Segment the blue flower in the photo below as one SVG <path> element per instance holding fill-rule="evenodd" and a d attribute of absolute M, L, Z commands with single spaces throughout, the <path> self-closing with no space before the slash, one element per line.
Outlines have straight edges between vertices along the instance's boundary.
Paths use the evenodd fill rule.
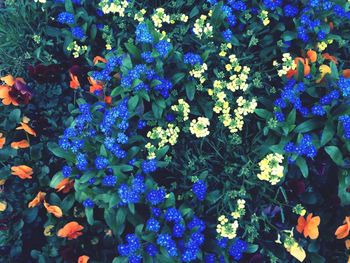
<path fill-rule="evenodd" d="M 168 41 L 164 40 L 160 40 L 155 46 L 155 50 L 156 49 L 162 58 L 166 57 L 169 53 L 172 47 L 172 46 Z"/>
<path fill-rule="evenodd" d="M 88 165 L 88 162 L 86 158 L 85 154 L 81 153 L 78 153 L 76 157 L 76 166 L 79 170 L 83 171 L 86 170 L 86 166 Z"/>
<path fill-rule="evenodd" d="M 347 139 L 350 139 L 350 116 L 346 115 L 344 115 L 339 117 L 339 120 L 342 124 L 343 129 L 344 133 L 344 137 Z"/>
<path fill-rule="evenodd" d="M 70 166 L 66 165 L 62 167 L 62 173 L 65 178 L 66 178 L 70 176 L 72 172 L 72 168 Z"/>
<path fill-rule="evenodd" d="M 156 219 L 152 218 L 151 218 L 147 221 L 146 225 L 146 229 L 152 232 L 158 232 L 160 229 L 160 224 Z"/>
<path fill-rule="evenodd" d="M 136 41 L 143 43 L 152 43 L 153 41 L 153 37 L 148 30 L 146 24 L 142 23 L 138 25 L 135 32 L 136 36 Z"/>
<path fill-rule="evenodd" d="M 170 235 L 168 234 L 160 234 L 157 239 L 157 244 L 165 248 L 170 256 L 173 257 L 177 256 L 178 254 L 176 244 L 174 240 L 172 240 Z"/>
<path fill-rule="evenodd" d="M 200 55 L 193 53 L 189 52 L 184 55 L 184 62 L 185 64 L 189 64 L 193 66 L 194 65 L 198 64 L 202 64 L 203 62 L 200 56 Z"/>
<path fill-rule="evenodd" d="M 142 162 L 141 167 L 143 172 L 146 173 L 150 173 L 156 171 L 157 167 L 157 161 L 156 159 L 152 159 L 150 160 L 146 160 Z"/>
<path fill-rule="evenodd" d="M 298 13 L 298 8 L 292 5 L 289 5 L 289 4 L 285 6 L 283 10 L 284 10 L 284 15 L 287 17 L 295 17 Z"/>
<path fill-rule="evenodd" d="M 282 0 L 263 0 L 264 5 L 268 8 L 266 9 L 274 10 L 282 4 Z"/>
<path fill-rule="evenodd" d="M 81 27 L 77 26 L 78 27 L 73 27 L 71 30 L 73 37 L 80 40 L 84 38 L 85 37 L 86 37 L 85 33 L 83 29 Z"/>
<path fill-rule="evenodd" d="M 175 208 L 172 207 L 167 209 L 164 215 L 165 220 L 169 222 L 179 223 L 182 219 L 181 213 Z"/>
<path fill-rule="evenodd" d="M 229 253 L 233 258 L 233 259 L 237 261 L 241 260 L 242 257 L 244 252 L 246 251 L 248 246 L 246 242 L 240 239 L 236 239 L 232 245 L 231 245 L 229 249 Z"/>
<path fill-rule="evenodd" d="M 231 40 L 233 36 L 233 34 L 231 30 L 230 29 L 226 29 L 226 30 L 222 32 L 223 38 L 224 36 L 225 41 L 231 41 Z"/>
<path fill-rule="evenodd" d="M 147 254 L 153 257 L 154 257 L 158 254 L 159 250 L 158 249 L 154 244 L 150 243 L 149 245 L 148 243 L 145 249 Z"/>
<path fill-rule="evenodd" d="M 156 190 L 151 190 L 147 195 L 147 200 L 153 205 L 157 205 L 163 202 L 165 198 L 165 191 L 161 188 Z"/>
<path fill-rule="evenodd" d="M 174 238 L 178 238 L 182 237 L 185 231 L 185 226 L 183 224 L 179 223 L 178 223 L 174 225 L 173 228 L 172 234 Z"/>
<path fill-rule="evenodd" d="M 62 24 L 73 24 L 74 22 L 74 15 L 70 13 L 66 12 L 62 12 L 58 15 L 57 20 L 58 22 Z"/>
<path fill-rule="evenodd" d="M 337 81 L 338 86 L 341 91 L 343 96 L 346 97 L 348 97 L 350 94 L 350 78 L 346 78 L 342 76 L 340 76 L 338 82 Z"/>
<path fill-rule="evenodd" d="M 113 175 L 107 175 L 103 178 L 102 183 L 103 186 L 111 187 L 115 186 L 117 181 L 117 177 Z"/>
<path fill-rule="evenodd" d="M 141 53 L 141 56 L 143 60 L 147 63 L 151 63 L 155 60 L 154 59 L 152 55 L 152 52 L 148 51 Z"/>
<path fill-rule="evenodd" d="M 95 165 L 96 169 L 100 170 L 105 169 L 108 165 L 109 163 L 108 159 L 102 156 L 97 156 L 95 160 Z"/>
<path fill-rule="evenodd" d="M 205 199 L 206 193 L 207 188 L 205 183 L 201 180 L 199 180 L 193 184 L 192 189 L 193 192 L 199 201 L 203 201 Z"/>
<path fill-rule="evenodd" d="M 207 254 L 205 257 L 205 263 L 214 263 L 216 262 L 216 258 L 215 254 Z"/>
<path fill-rule="evenodd" d="M 94 202 L 89 198 L 87 198 L 87 199 L 83 201 L 83 206 L 86 208 L 93 208 L 94 206 Z"/>
<path fill-rule="evenodd" d="M 323 106 L 319 105 L 316 105 L 312 107 L 311 110 L 311 111 L 314 115 L 321 116 L 325 115 L 326 113 L 325 108 L 324 110 Z"/>

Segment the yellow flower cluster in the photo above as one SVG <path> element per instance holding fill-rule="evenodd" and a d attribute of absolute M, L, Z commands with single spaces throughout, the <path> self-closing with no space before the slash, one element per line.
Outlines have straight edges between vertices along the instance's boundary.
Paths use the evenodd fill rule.
<path fill-rule="evenodd" d="M 151 16 L 151 18 L 156 28 L 161 28 L 163 23 L 165 23 L 170 24 L 171 22 L 170 17 L 171 16 L 166 14 L 164 8 L 158 8 L 154 11 L 156 12 Z"/>
<path fill-rule="evenodd" d="M 236 102 L 238 107 L 234 111 L 234 116 L 231 115 L 231 108 L 225 92 L 225 88 L 231 91 L 244 88 L 242 89 L 246 90 L 245 81 L 239 84 L 243 84 L 235 87 L 231 84 L 232 82 L 227 83 L 226 81 L 220 80 L 215 80 L 213 84 L 213 89 L 208 89 L 208 94 L 215 100 L 215 104 L 213 110 L 218 114 L 220 114 L 219 119 L 223 123 L 225 127 L 228 127 L 231 133 L 235 133 L 243 129 L 244 121 L 244 116 L 250 113 L 253 113 L 257 105 L 255 98 L 249 101 L 241 96 L 237 98 Z"/>
<path fill-rule="evenodd" d="M 100 0 L 99 6 L 104 14 L 108 14 L 110 13 L 114 14 L 118 13 L 120 15 L 118 16 L 124 17 L 125 13 L 125 9 L 126 9 L 128 5 L 128 1 L 126 0 L 113 0 L 112 2 L 108 0 L 102 0 L 101 2 Z"/>
<path fill-rule="evenodd" d="M 232 221 L 234 222 L 229 222 L 229 219 L 227 218 L 223 215 L 221 215 L 218 219 L 219 223 L 217 226 L 216 230 L 218 234 L 222 237 L 229 238 L 227 239 L 232 239 L 236 237 L 236 232 L 239 225 L 237 220 Z"/>
<path fill-rule="evenodd" d="M 246 210 L 245 209 L 245 205 L 246 201 L 243 199 L 238 199 L 237 202 L 237 206 L 234 212 L 231 213 L 231 216 L 235 219 L 237 219 L 244 215 L 245 215 Z"/>
<path fill-rule="evenodd" d="M 178 121 L 185 121 L 189 119 L 190 107 L 188 103 L 183 99 L 179 99 L 177 105 L 173 105 L 171 108 L 173 111 L 178 113 L 179 115 Z"/>
<path fill-rule="evenodd" d="M 135 14 L 134 19 L 135 20 L 141 23 L 142 22 L 144 21 L 144 15 L 145 15 L 147 11 L 145 9 L 141 9 L 138 13 Z"/>
<path fill-rule="evenodd" d="M 268 154 L 264 159 L 259 162 L 260 171 L 261 171 L 257 176 L 260 180 L 264 180 L 268 181 L 273 185 L 277 184 L 281 179 L 283 177 L 283 173 L 284 167 L 280 164 L 282 163 L 284 158 L 281 154 L 275 153 L 273 154 Z"/>
<path fill-rule="evenodd" d="M 204 15 L 201 15 L 195 22 L 193 30 L 194 34 L 200 39 L 204 36 L 203 35 L 206 37 L 212 37 L 213 35 L 213 29 L 212 25 L 208 22 L 206 22 L 208 16 Z"/>
<path fill-rule="evenodd" d="M 290 54 L 291 53 L 284 53 L 282 59 L 282 69 L 281 67 L 278 71 L 278 76 L 281 77 L 287 74 L 288 71 L 292 69 L 293 70 L 295 70 L 297 66 L 293 59 L 292 58 Z M 278 67 L 281 65 L 276 61 L 277 60 L 273 61 L 273 65 L 274 67 Z"/>
<path fill-rule="evenodd" d="M 203 75 L 208 68 L 206 63 L 201 64 L 203 65 L 196 64 L 192 70 L 188 73 L 193 77 L 199 79 L 199 80 L 201 84 L 205 82 L 206 78 Z"/>
<path fill-rule="evenodd" d="M 267 26 L 270 22 L 268 15 L 270 13 L 266 10 L 262 10 L 260 14 L 258 16 L 261 20 L 262 21 L 264 26 Z"/>
<path fill-rule="evenodd" d="M 197 119 L 193 119 L 190 124 L 190 132 L 198 138 L 205 137 L 210 133 L 208 129 L 208 127 L 210 124 L 209 119 L 204 117 L 198 117 Z"/>
<path fill-rule="evenodd" d="M 157 146 L 154 145 L 149 142 L 145 146 L 148 151 L 148 155 L 147 158 L 149 159 L 153 159 L 157 156 L 156 155 L 155 151 L 160 148 L 164 147 L 166 144 L 175 145 L 177 142 L 178 136 L 180 131 L 179 127 L 178 127 L 173 124 L 168 124 L 167 128 L 165 130 L 161 127 L 155 127 L 150 131 L 147 133 L 147 137 L 153 140 L 158 140 Z"/>
<path fill-rule="evenodd" d="M 228 49 L 232 49 L 232 44 L 230 43 L 223 43 L 222 45 L 221 43 L 220 50 L 221 50 L 219 54 L 219 56 L 224 57 L 227 55 L 227 51 Z"/>
<path fill-rule="evenodd" d="M 287 236 L 284 241 L 283 244 L 287 251 L 295 258 L 299 261 L 302 262 L 304 261 L 306 257 L 306 253 L 305 251 L 298 243 L 294 238 L 292 234 L 289 235 L 291 236 Z"/>
<path fill-rule="evenodd" d="M 88 48 L 86 45 L 80 46 L 79 45 L 76 41 L 71 42 L 67 47 L 68 52 L 69 51 L 73 51 L 73 53 L 72 53 L 74 58 L 78 58 L 78 57 L 86 52 Z"/>
<path fill-rule="evenodd" d="M 242 67 L 239 63 L 237 57 L 233 54 L 229 56 L 230 63 L 225 66 L 226 71 L 227 71 L 231 74 L 230 77 L 230 82 L 227 83 L 227 88 L 233 92 L 239 90 L 246 91 L 248 87 L 248 82 L 247 84 L 248 77 L 250 70 L 250 68 L 246 66 Z"/>
<path fill-rule="evenodd" d="M 317 45 L 318 49 L 320 52 L 324 51 L 327 47 L 328 46 L 326 42 L 322 41 L 321 43 L 320 41 Z"/>
<path fill-rule="evenodd" d="M 298 215 L 303 216 L 306 214 L 306 209 L 300 204 L 298 204 L 294 206 L 292 210 L 293 212 L 294 213 Z"/>

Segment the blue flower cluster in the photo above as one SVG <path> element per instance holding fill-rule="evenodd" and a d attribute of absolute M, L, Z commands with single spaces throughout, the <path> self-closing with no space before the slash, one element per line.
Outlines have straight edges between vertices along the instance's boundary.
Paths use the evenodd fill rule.
<path fill-rule="evenodd" d="M 157 167 L 157 161 L 156 159 L 152 159 L 150 160 L 146 160 L 142 162 L 141 167 L 143 172 L 146 173 L 151 173 L 155 171 L 156 171 Z"/>
<path fill-rule="evenodd" d="M 342 93 L 343 96 L 345 97 L 349 97 L 350 95 L 350 78 L 346 78 L 342 76 L 340 76 L 338 81 L 337 84 Z"/>
<path fill-rule="evenodd" d="M 350 116 L 348 115 L 344 115 L 339 117 L 339 121 L 341 122 L 343 128 L 344 136 L 346 139 L 350 139 Z"/>
<path fill-rule="evenodd" d="M 136 27 L 135 35 L 136 33 L 136 41 L 142 43 L 153 43 L 153 37 L 151 33 L 149 31 L 146 24 L 142 23 Z"/>
<path fill-rule="evenodd" d="M 247 250 L 248 246 L 246 242 L 240 239 L 236 239 L 232 245 L 231 245 L 229 249 L 229 253 L 233 258 L 233 259 L 237 261 L 241 260 L 242 257 L 244 252 Z"/>
<path fill-rule="evenodd" d="M 312 142 L 312 138 L 311 135 L 307 134 L 305 134 L 301 140 L 299 144 L 300 145 L 295 145 L 294 143 L 290 142 L 285 145 L 284 150 L 288 153 L 294 153 L 300 156 L 305 156 L 310 158 L 314 158 L 316 156 L 317 152 L 316 148 L 315 147 Z"/>
<path fill-rule="evenodd" d="M 100 71 L 93 71 L 91 75 L 93 79 L 103 81 L 107 81 L 111 80 L 111 74 L 116 68 L 117 67 L 122 65 L 124 56 L 120 56 L 116 57 L 114 56 L 108 59 L 105 65 L 105 68 Z"/>
<path fill-rule="evenodd" d="M 141 262 L 142 258 L 139 253 L 139 251 L 141 247 L 141 243 L 138 237 L 134 234 L 128 234 L 126 237 L 126 244 L 122 244 L 118 245 L 118 251 L 120 255 L 124 256 L 129 257 L 129 262 Z"/>
<path fill-rule="evenodd" d="M 140 175 L 136 175 L 134 179 L 132 181 L 131 186 L 128 186 L 128 185 L 124 183 L 120 185 L 118 190 L 118 194 L 121 200 L 120 206 L 121 205 L 125 205 L 129 203 L 131 203 L 130 204 L 139 202 L 141 195 L 142 194 L 146 191 L 146 187 L 144 181 L 144 177 Z"/>
<path fill-rule="evenodd" d="M 85 33 L 82 27 L 78 26 L 74 27 L 71 30 L 72 36 L 77 39 L 81 40 L 85 37 L 86 37 Z"/>
<path fill-rule="evenodd" d="M 94 206 L 94 202 L 89 198 L 83 201 L 83 206 L 86 208 L 93 208 Z"/>
<path fill-rule="evenodd" d="M 172 46 L 168 41 L 164 40 L 160 40 L 156 45 L 155 43 L 155 48 L 162 58 L 166 57 L 168 55 L 172 48 Z"/>
<path fill-rule="evenodd" d="M 281 6 L 282 2 L 282 0 L 263 0 L 263 4 L 265 5 L 267 9 L 271 10 L 275 10 L 277 7 Z"/>
<path fill-rule="evenodd" d="M 202 64 L 203 62 L 200 56 L 200 55 L 193 53 L 189 52 L 185 54 L 184 55 L 184 62 L 185 64 L 189 64 L 193 66 L 197 64 Z"/>
<path fill-rule="evenodd" d="M 74 15 L 68 12 L 61 12 L 57 17 L 57 21 L 62 24 L 73 24 L 74 22 Z"/>
<path fill-rule="evenodd" d="M 160 189 L 148 191 L 150 192 L 147 195 L 147 199 L 152 205 L 156 205 L 160 204 L 164 201 L 166 193 L 165 193 L 164 189 L 160 188 Z"/>
<path fill-rule="evenodd" d="M 199 201 L 203 201 L 205 199 L 206 193 L 207 188 L 205 182 L 201 180 L 199 180 L 193 184 L 192 189 L 193 192 Z"/>

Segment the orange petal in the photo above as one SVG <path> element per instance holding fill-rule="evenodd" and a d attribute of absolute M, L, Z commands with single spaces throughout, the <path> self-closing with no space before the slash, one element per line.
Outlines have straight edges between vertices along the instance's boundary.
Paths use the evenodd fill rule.
<path fill-rule="evenodd" d="M 83 255 L 78 258 L 78 263 L 87 263 L 89 259 L 89 257 L 85 255 Z"/>
<path fill-rule="evenodd" d="M 35 136 L 35 137 L 37 136 L 35 131 L 27 124 L 23 122 L 21 122 L 21 126 L 17 127 L 16 130 L 23 130 L 29 134 Z"/>
<path fill-rule="evenodd" d="M 60 237 L 71 239 L 74 239 L 82 235 L 82 232 L 79 232 L 85 228 L 73 220 L 72 222 L 67 223 L 65 226 L 58 231 L 57 235 Z"/>
<path fill-rule="evenodd" d="M 105 63 L 108 61 L 106 59 L 100 56 L 95 56 L 93 60 L 93 64 L 95 65 L 99 62 L 101 62 Z"/>
<path fill-rule="evenodd" d="M 304 217 L 303 216 L 299 216 L 298 221 L 298 225 L 297 223 L 296 230 L 300 233 L 302 233 L 306 225 L 306 222 Z"/>
<path fill-rule="evenodd" d="M 110 96 L 105 96 L 104 100 L 106 104 L 111 104 L 112 102 L 112 97 Z"/>
<path fill-rule="evenodd" d="M 28 148 L 30 146 L 28 141 L 26 140 L 22 140 L 17 142 L 12 142 L 11 145 L 11 147 L 15 149 L 19 149 Z"/>
<path fill-rule="evenodd" d="M 349 251 L 350 247 L 350 241 L 348 238 L 345 242 L 346 249 L 348 249 Z"/>
<path fill-rule="evenodd" d="M 347 69 L 343 70 L 343 76 L 346 78 L 350 78 L 350 69 Z"/>
<path fill-rule="evenodd" d="M 12 173 L 10 174 L 20 177 L 22 179 L 32 179 L 33 169 L 25 165 L 21 165 L 19 166 L 15 166 L 11 167 Z"/>
<path fill-rule="evenodd" d="M 28 208 L 32 208 L 39 205 L 45 198 L 46 194 L 47 193 L 43 192 L 39 191 L 35 198 L 30 202 L 28 204 Z"/>
<path fill-rule="evenodd" d="M 1 76 L 0 80 L 4 82 L 9 86 L 13 86 L 15 84 L 15 80 L 12 75 L 6 75 L 8 76 L 2 77 Z"/>
<path fill-rule="evenodd" d="M 336 64 L 338 64 L 337 58 L 333 56 L 332 56 L 328 53 L 324 53 L 323 52 L 322 57 L 328 60 L 332 61 Z"/>
<path fill-rule="evenodd" d="M 335 233 L 337 239 L 341 239 L 347 237 L 349 234 L 349 229 L 347 224 L 345 224 L 343 225 L 338 227 Z"/>
<path fill-rule="evenodd" d="M 63 213 L 60 207 L 48 204 L 45 200 L 44 202 L 44 205 L 47 211 L 47 212 L 52 214 L 56 217 L 59 218 L 63 216 Z"/>
<path fill-rule="evenodd" d="M 0 148 L 1 150 L 6 142 L 6 138 L 2 137 L 0 137 Z"/>
<path fill-rule="evenodd" d="M 307 51 L 307 55 L 311 62 L 312 63 L 314 63 L 317 59 L 317 53 L 313 50 L 310 49 Z"/>

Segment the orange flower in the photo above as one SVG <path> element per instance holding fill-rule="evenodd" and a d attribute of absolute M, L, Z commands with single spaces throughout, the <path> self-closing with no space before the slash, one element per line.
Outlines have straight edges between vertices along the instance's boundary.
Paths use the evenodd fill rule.
<path fill-rule="evenodd" d="M 5 105 L 8 105 L 13 104 L 14 106 L 18 106 L 19 104 L 15 99 L 10 96 L 10 94 L 11 88 L 9 86 L 5 85 L 1 86 L 0 87 L 0 99 L 2 99 L 2 103 Z"/>
<path fill-rule="evenodd" d="M 4 83 L 8 86 L 13 86 L 15 84 L 15 80 L 12 75 L 8 75 L 4 77 L 1 77 L 0 80 L 4 82 L 6 82 Z"/>
<path fill-rule="evenodd" d="M 333 56 L 332 57 L 329 53 L 326 53 L 322 54 L 322 57 L 327 60 L 329 60 L 335 63 L 336 64 L 338 64 L 337 58 Z"/>
<path fill-rule="evenodd" d="M 75 239 L 82 235 L 83 233 L 81 232 L 79 232 L 85 228 L 73 220 L 72 222 L 67 223 L 64 227 L 59 230 L 57 234 L 60 237 L 67 238 L 70 240 Z"/>
<path fill-rule="evenodd" d="M 33 172 L 32 168 L 25 165 L 18 165 L 20 166 L 15 166 L 11 167 L 12 173 L 10 174 L 15 175 L 22 179 L 32 179 L 32 176 Z"/>
<path fill-rule="evenodd" d="M 317 58 L 317 53 L 313 50 L 309 49 L 307 52 L 307 56 L 310 60 L 311 64 L 312 63 L 316 62 Z"/>
<path fill-rule="evenodd" d="M 46 194 L 47 193 L 39 191 L 36 196 L 32 201 L 28 203 L 28 208 L 32 208 L 37 206 L 43 201 L 44 201 Z"/>
<path fill-rule="evenodd" d="M 13 104 L 14 106 L 18 106 L 20 102 L 21 103 L 28 104 L 28 103 L 32 96 L 31 92 L 28 90 L 25 82 L 22 78 L 18 78 L 14 79 L 13 76 L 9 75 L 4 77 L 0 78 L 0 80 L 4 82 L 6 84 L 0 86 L 0 100 L 1 98 L 4 105 L 8 105 Z"/>
<path fill-rule="evenodd" d="M 347 237 L 349 235 L 350 227 L 350 216 L 346 216 L 344 220 L 344 224 L 338 227 L 335 233 L 337 239 L 341 239 Z"/>
<path fill-rule="evenodd" d="M 68 193 L 74 186 L 74 180 L 70 180 L 67 178 L 66 178 L 62 180 L 55 188 L 57 192 L 63 191 L 61 192 L 65 193 Z"/>
<path fill-rule="evenodd" d="M 78 263 L 87 263 L 89 261 L 89 257 L 85 255 L 83 255 L 78 258 Z"/>
<path fill-rule="evenodd" d="M 100 56 L 95 56 L 93 60 L 93 64 L 95 65 L 100 62 L 105 63 L 108 61 L 104 58 Z"/>
<path fill-rule="evenodd" d="M 350 248 L 350 239 L 347 239 L 345 242 L 346 249 L 349 250 Z"/>
<path fill-rule="evenodd" d="M 88 77 L 88 80 L 91 85 L 90 88 L 90 93 L 95 93 L 95 91 L 99 91 L 103 90 L 103 82 L 97 81 L 92 78 L 93 77 Z"/>
<path fill-rule="evenodd" d="M 30 146 L 28 141 L 26 140 L 20 140 L 22 141 L 13 142 L 11 143 L 11 147 L 15 149 L 19 149 L 28 148 Z"/>
<path fill-rule="evenodd" d="M 343 76 L 346 78 L 350 78 L 350 69 L 344 69 L 343 72 Z"/>
<path fill-rule="evenodd" d="M 106 104 L 111 104 L 112 102 L 112 97 L 110 96 L 105 96 L 104 100 Z"/>
<path fill-rule="evenodd" d="M 48 204 L 44 199 L 44 207 L 46 208 L 47 212 L 52 214 L 56 217 L 59 218 L 63 216 L 63 213 L 60 207 Z"/>
<path fill-rule="evenodd" d="M 29 134 L 34 136 L 36 137 L 37 135 L 35 131 L 26 123 L 25 122 L 21 122 L 21 125 L 15 129 L 18 130 L 23 130 Z"/>
<path fill-rule="evenodd" d="M 298 223 L 296 227 L 296 228 L 299 233 L 303 233 L 305 238 L 309 236 L 311 240 L 312 239 L 317 239 L 319 235 L 318 227 L 320 223 L 320 217 L 318 216 L 313 217 L 313 215 L 311 212 L 307 217 L 305 221 L 305 218 L 302 216 L 301 215 L 298 219 Z"/>
<path fill-rule="evenodd" d="M 80 87 L 80 83 L 77 76 L 74 75 L 70 72 L 69 74 L 71 79 L 70 84 L 70 88 L 74 89 L 78 89 Z"/>
<path fill-rule="evenodd" d="M 4 135 L 1 133 L 0 134 L 0 148 L 1 150 L 6 142 L 6 138 L 2 136 Z"/>

